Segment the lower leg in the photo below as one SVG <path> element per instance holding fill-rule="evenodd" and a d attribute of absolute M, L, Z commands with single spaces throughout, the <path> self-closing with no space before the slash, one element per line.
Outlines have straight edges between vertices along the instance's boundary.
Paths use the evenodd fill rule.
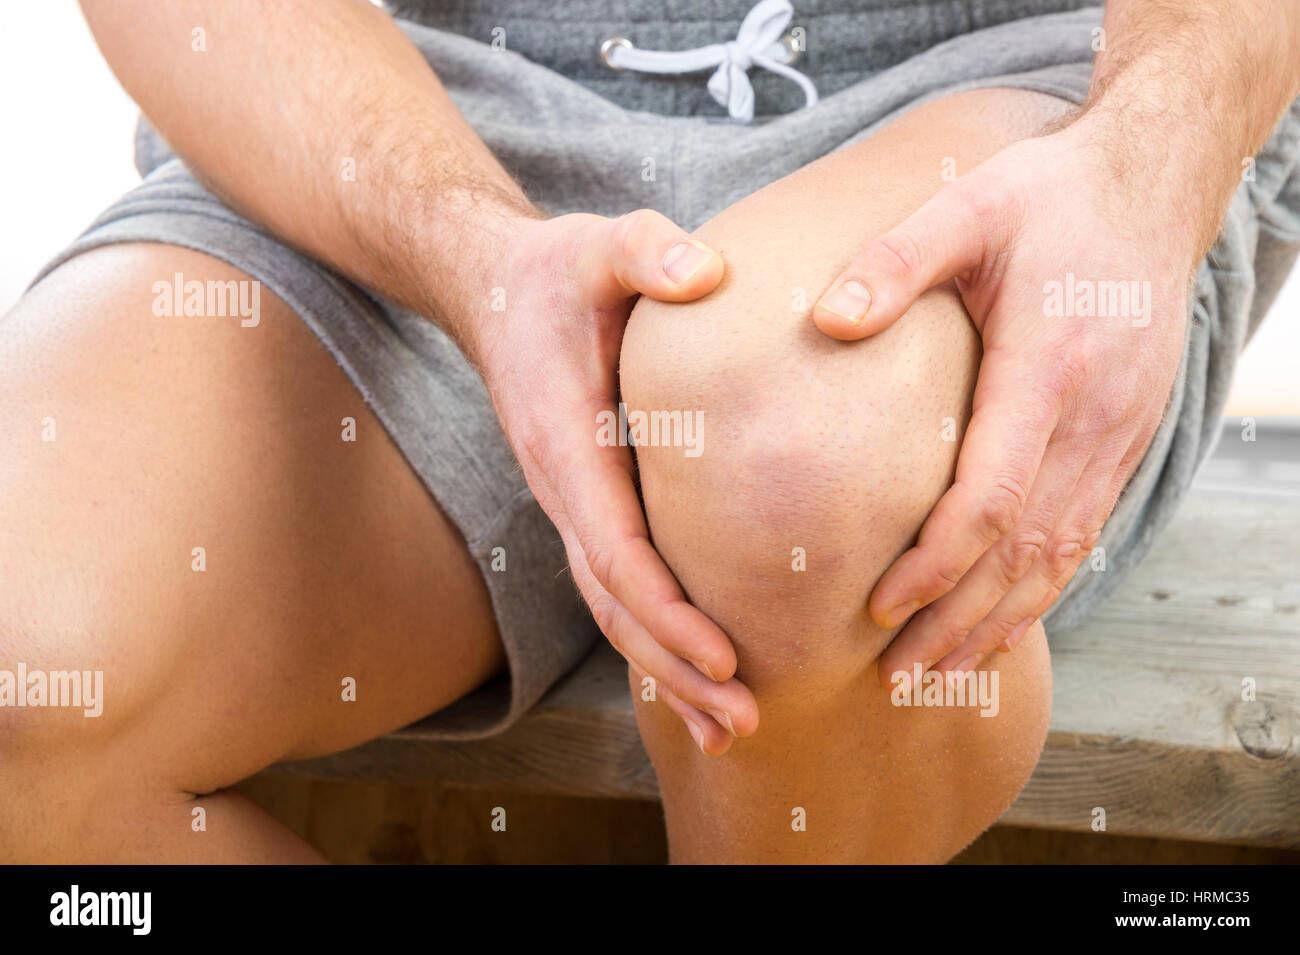
<path fill-rule="evenodd" d="M 877 679 L 874 662 L 893 634 L 876 629 L 865 611 L 867 595 L 892 560 L 905 550 L 952 477 L 959 442 L 946 435 L 948 419 L 959 431 L 967 419 L 980 354 L 978 339 L 953 289 L 942 287 L 925 294 L 895 327 L 867 341 L 848 345 L 820 337 L 807 314 L 818 294 L 866 241 L 905 216 L 940 186 L 946 159 L 966 170 L 1016 138 L 1030 135 L 1064 109 L 1060 101 L 1024 91 L 988 90 L 953 97 L 919 108 L 858 147 L 837 153 L 748 198 L 703 227 L 699 234 L 727 257 L 728 275 L 714 296 L 688 305 L 639 304 L 624 340 L 622 382 L 628 409 L 701 411 L 705 453 L 692 459 L 669 447 L 637 450 L 646 505 L 654 540 L 694 602 L 721 624 L 737 645 L 740 677 L 757 694 L 760 730 L 719 759 L 704 757 L 665 708 L 638 701 L 638 720 L 662 787 L 675 861 L 940 861 L 952 856 L 1005 810 L 1028 778 L 1045 738 L 1050 707 L 1050 665 L 1040 624 L 1009 655 L 997 654 L 997 715 L 981 717 L 979 708 L 896 707 Z"/>
<path fill-rule="evenodd" d="M 975 708 L 896 708 L 870 672 L 851 672 L 804 697 L 770 692 L 758 696 L 764 729 L 720 758 L 704 756 L 681 732 L 680 724 L 666 708 L 640 702 L 638 721 L 660 778 L 673 861 L 680 863 L 803 862 L 943 862 L 955 855 L 1006 810 L 1032 771 L 1045 737 L 1050 709 L 1050 668 L 1040 624 L 1014 659 L 993 662 L 999 672 L 998 715 L 985 720 Z"/>

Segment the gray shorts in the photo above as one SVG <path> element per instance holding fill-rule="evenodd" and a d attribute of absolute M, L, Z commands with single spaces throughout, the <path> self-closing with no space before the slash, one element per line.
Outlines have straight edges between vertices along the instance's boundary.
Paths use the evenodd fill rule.
<path fill-rule="evenodd" d="M 934 97 L 977 86 L 1024 87 L 1080 103 L 1088 88 L 1099 9 L 1068 0 L 898 4 L 874 0 L 797 0 L 794 24 L 805 29 L 806 49 L 796 65 L 817 83 L 822 101 L 802 111 L 803 95 L 790 80 L 753 70 L 758 119 L 751 126 L 731 122 L 704 89 L 705 74 L 658 77 L 608 70 L 596 53 L 603 39 L 623 34 L 645 49 L 683 49 L 731 39 L 750 4 L 747 0 L 674 0 L 670 19 L 658 4 L 628 0 L 463 0 L 455 5 L 427 2 L 400 4 L 394 12 L 476 130 L 543 208 L 553 214 L 580 211 L 614 215 L 649 206 L 691 230 L 734 202 L 835 149 L 857 142 L 903 111 Z M 137 136 L 137 164 L 145 180 L 105 212 L 41 274 L 82 252 L 112 243 L 146 241 L 187 247 L 223 259 L 266 285 L 293 309 L 329 349 L 465 540 L 484 574 L 509 660 L 509 674 L 429 719 L 429 725 L 446 736 L 465 738 L 501 731 L 586 654 L 599 634 L 567 574 L 560 539 L 531 496 L 495 418 L 485 387 L 453 344 L 432 323 L 371 294 L 284 245 L 207 192 L 143 122 Z M 1154 535 L 1166 524 L 1216 438 L 1233 366 L 1300 249 L 1300 105 L 1293 104 L 1233 200 L 1219 243 L 1198 272 L 1184 356 L 1167 418 L 1103 532 L 1108 568 L 1100 574 L 1085 564 L 1044 621 L 1055 638 L 1081 620 L 1145 554 Z M 509 571 L 492 571 L 492 551 L 505 547 Z M 648 157 L 656 164 L 651 181 L 640 174 Z"/>

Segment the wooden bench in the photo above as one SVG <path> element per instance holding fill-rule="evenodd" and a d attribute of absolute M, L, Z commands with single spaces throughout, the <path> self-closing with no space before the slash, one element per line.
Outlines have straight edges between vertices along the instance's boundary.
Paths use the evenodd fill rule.
<path fill-rule="evenodd" d="M 1230 493 L 1201 488 L 1194 492 L 1144 562 L 1085 625 L 1053 642 L 1055 703 L 1050 735 L 1032 780 L 1002 821 L 1012 825 L 1088 831 L 1094 807 L 1104 807 L 1109 833 L 1300 848 L 1300 534 L 1300 499 L 1290 496 Z M 603 644 L 529 715 L 505 734 L 484 741 L 452 743 L 432 739 L 417 725 L 344 753 L 308 762 L 279 765 L 273 772 L 476 788 L 504 788 L 589 796 L 657 798 L 656 780 L 637 733 L 622 660 Z M 1255 680 L 1257 700 L 1242 701 L 1245 678 Z"/>

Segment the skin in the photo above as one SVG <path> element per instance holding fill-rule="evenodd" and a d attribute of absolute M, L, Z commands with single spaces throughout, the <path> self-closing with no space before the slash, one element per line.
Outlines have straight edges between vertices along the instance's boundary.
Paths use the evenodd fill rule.
<path fill-rule="evenodd" d="M 829 281 L 856 249 L 938 190 L 945 156 L 971 167 L 1017 138 L 1031 135 L 1066 109 L 1056 98 L 1019 90 L 987 90 L 945 98 L 909 113 L 860 145 L 831 155 L 737 203 L 698 231 L 727 257 L 728 272 L 716 292 L 690 305 L 639 302 L 625 335 L 620 376 L 628 408 L 690 409 L 701 415 L 704 453 L 693 459 L 674 446 L 637 448 L 643 493 L 654 541 L 694 603 L 725 627 L 738 649 L 738 672 L 757 697 L 763 718 L 758 732 L 715 760 L 685 738 L 663 706 L 642 697 L 640 673 L 630 674 L 641 732 L 660 781 L 674 862 L 942 862 L 956 853 L 1004 811 L 1029 777 L 1045 739 L 1051 707 L 1051 670 L 1042 626 L 1035 626 L 1016 653 L 997 659 L 998 711 L 987 718 L 971 707 L 899 707 L 884 688 L 878 658 L 896 631 L 876 625 L 865 608 L 872 585 L 907 546 L 952 479 L 958 443 L 944 438 L 944 418 L 965 427 L 981 358 L 978 333 L 950 286 L 924 293 L 896 328 L 851 346 L 830 340 L 811 327 L 797 294 Z M 790 216 L 799 206 L 822 209 L 817 217 Z M 791 828 L 800 811 L 807 829 Z M 806 557 L 797 571 L 795 547 Z"/>
<path fill-rule="evenodd" d="M 815 307 L 812 321 L 831 338 L 862 341 L 895 325 L 923 290 L 953 279 L 983 341 L 984 357 L 954 483 L 929 516 L 915 544 L 888 569 L 870 594 L 869 612 L 882 627 L 906 626 L 884 655 L 883 672 L 920 664 L 942 671 L 968 672 L 996 648 L 1010 650 L 1053 603 L 1099 538 L 1102 526 L 1158 428 L 1178 366 L 1187 318 L 1189 279 L 1210 246 L 1241 176 L 1243 161 L 1255 155 L 1300 88 L 1300 7 L 1293 3 L 1109 0 L 1105 17 L 1106 50 L 1098 57 L 1088 100 L 1077 114 L 1055 124 L 1051 133 L 1012 145 L 951 183 L 895 227 L 865 243 Z M 1139 317 L 1044 318 L 1045 282 L 1064 282 L 1067 271 L 1087 280 L 1149 282 L 1151 311 Z"/>
<path fill-rule="evenodd" d="M 159 319 L 151 312 L 151 282 L 175 270 L 197 280 L 248 280 L 240 271 L 199 253 L 162 245 L 121 245 L 78 256 L 38 285 L 0 323 L 0 557 L 0 668 L 103 670 L 104 713 L 90 720 L 74 709 L 0 707 L 0 853 L 6 862 L 320 862 L 311 848 L 229 787 L 272 762 L 334 752 L 410 723 L 464 695 L 500 669 L 504 660 L 484 582 L 461 540 L 332 358 L 298 317 L 267 293 L 255 329 L 220 319 Z M 339 440 L 343 416 L 356 419 L 356 442 Z M 356 680 L 357 702 L 342 703 L 341 682 Z M 40 441 L 40 421 L 55 421 L 56 440 Z M 206 570 L 191 569 L 195 546 L 206 549 Z M 206 832 L 191 829 L 195 808 L 207 813 Z"/>
<path fill-rule="evenodd" d="M 460 116 L 423 60 L 385 16 L 366 3 L 85 0 L 86 17 L 117 76 L 196 174 L 235 208 L 328 265 L 441 324 L 480 368 L 532 489 L 563 535 L 575 578 L 606 635 L 661 692 L 638 714 L 663 784 L 675 859 L 943 858 L 998 815 L 1027 778 L 1045 731 L 1051 678 L 1040 624 L 1033 624 L 1005 663 L 1001 715 L 884 707 L 885 693 L 862 685 L 892 660 L 877 658 L 893 633 L 878 616 L 926 580 L 878 577 L 906 548 L 952 479 L 952 446 L 935 446 L 915 403 L 897 400 L 916 368 L 929 396 L 964 425 L 971 393 L 979 415 L 991 339 L 1011 294 L 996 286 L 981 311 L 969 258 L 920 255 L 891 272 L 871 241 L 921 206 L 939 183 L 890 165 L 886 149 L 868 156 L 880 193 L 863 194 L 837 244 L 817 235 L 776 255 L 771 194 L 702 233 L 741 270 L 729 286 L 718 255 L 658 216 L 541 218 Z M 250 342 L 156 341 L 141 293 L 158 274 L 244 279 L 237 271 L 179 250 L 136 246 L 103 251 L 55 272 L 4 321 L 4 417 L 18 428 L 55 405 L 94 425 L 42 462 L 21 430 L 10 442 L 27 450 L 5 473 L 0 603 L 5 659 L 102 661 L 124 695 L 94 731 L 29 711 L 0 710 L 0 755 L 14 771 L 1 780 L 0 844 L 20 859 L 309 859 L 311 851 L 223 787 L 274 760 L 348 746 L 444 705 L 500 668 L 500 650 L 480 580 L 455 534 L 364 409 L 350 413 L 376 440 L 348 463 L 335 460 L 337 435 L 301 427 L 324 393 L 359 404 L 331 359 L 283 307 L 250 362 Z M 1214 37 L 1179 32 L 1191 4 L 1111 3 L 1112 62 L 1080 133 L 1020 141 L 1042 127 L 1027 94 L 1007 95 L 962 139 L 911 132 L 896 147 L 958 156 L 960 170 L 979 166 L 994 198 L 1028 194 L 1027 222 L 1056 241 L 1051 217 L 1139 206 L 1180 211 L 1174 222 L 1144 218 L 1127 246 L 1158 280 L 1180 255 L 1146 247 L 1186 222 L 1191 183 L 1230 189 L 1222 154 L 1248 156 L 1295 89 L 1296 15 L 1283 5 L 1190 18 Z M 838 287 L 834 271 L 845 265 L 873 296 L 872 320 L 847 333 L 818 308 L 815 326 L 840 338 L 879 336 L 834 354 L 781 326 L 807 355 L 828 407 L 872 410 L 836 430 L 839 453 L 876 446 L 874 481 L 862 482 L 807 440 L 826 420 L 821 406 L 793 419 L 767 406 L 767 446 L 733 448 L 777 481 L 800 482 L 820 508 L 784 512 L 759 490 L 758 511 L 725 505 L 738 472 L 719 454 L 684 476 L 645 459 L 642 474 L 656 552 L 635 494 L 627 449 L 591 447 L 595 411 L 614 407 L 619 352 L 628 390 L 660 402 L 718 382 L 675 383 L 661 372 L 684 357 L 710 373 L 752 329 L 743 323 L 714 350 L 663 352 L 653 335 L 625 343 L 624 327 L 635 296 L 687 303 L 718 288 L 695 335 L 730 326 L 751 309 L 728 293 L 769 270 L 790 287 Z M 740 569 L 788 586 L 791 539 L 835 571 L 753 624 L 776 591 L 729 589 L 735 556 L 716 542 L 758 522 L 783 560 Z M 203 522 L 226 533 L 239 575 L 194 593 L 161 574 L 132 572 L 187 555 Z M 946 187 L 944 228 L 1018 263 L 1033 246 L 987 226 L 1001 206 Z M 800 176 L 795 207 L 834 208 L 865 178 L 840 160 Z M 338 678 L 360 668 L 384 694 L 364 720 L 337 717 Z M 1043 202 L 1072 192 L 1038 172 L 1055 159 L 1079 177 L 1089 210 Z M 1146 155 L 1125 130 L 1163 118 L 1169 155 Z M 947 265 L 965 263 L 960 303 L 934 286 Z M 633 327 L 688 312 L 642 300 Z M 809 839 L 788 839 L 791 800 L 809 810 Z M 678 525 L 682 504 L 700 508 L 712 538 Z M 220 823 L 196 841 L 189 824 L 196 801 Z M 357 489 L 378 486 L 386 505 L 356 516 Z M 448 593 L 432 593 L 413 567 L 447 573 Z M 790 365 L 777 352 L 743 389 Z M 196 23 L 207 30 L 208 52 L 196 55 L 187 42 Z M 494 287 L 507 289 L 508 312 L 488 315 Z M 270 584 L 260 567 L 295 568 L 287 583 Z M 338 176 L 340 156 L 356 159 L 356 182 Z M 936 128 L 960 129 L 960 115 L 929 115 Z M 850 382 L 858 403 L 845 406 L 832 384 Z M 153 388 L 172 396 L 161 428 Z M 736 395 L 709 398 L 723 422 Z M 440 639 L 427 640 L 427 620 L 448 621 Z M 926 561 L 965 561 L 928 545 Z M 1182 74 L 1166 67 L 1173 53 L 1194 64 Z M 1205 231 L 1221 210 L 1191 215 Z M 138 356 L 160 356 L 146 378 Z M 1095 398 L 1086 381 L 1069 398 Z M 228 470 L 256 459 L 257 473 Z"/>
<path fill-rule="evenodd" d="M 160 6 L 153 0 L 86 0 L 81 6 L 98 44 L 121 83 L 196 175 L 231 206 L 334 269 L 439 323 L 477 366 L 494 397 L 502 425 L 535 495 L 564 538 L 573 576 L 606 636 L 631 661 L 656 679 L 689 724 L 710 709 L 729 712 L 738 733 L 753 732 L 759 717 L 751 693 L 734 678 L 735 654 L 724 632 L 688 603 L 651 544 L 635 491 L 628 448 L 591 446 L 598 412 L 616 407 L 614 371 L 624 323 L 637 293 L 671 301 L 695 299 L 718 283 L 722 260 L 653 211 L 609 221 L 588 215 L 544 220 L 458 112 L 426 62 L 385 13 L 364 0 L 285 0 L 269 5 L 253 0 L 176 0 Z M 197 24 L 205 30 L 206 52 L 194 52 L 191 37 Z M 356 181 L 340 176 L 342 156 L 355 159 Z M 495 287 L 506 289 L 506 313 L 492 311 Z M 276 143 L 275 149 L 247 149 L 248 142 Z"/>

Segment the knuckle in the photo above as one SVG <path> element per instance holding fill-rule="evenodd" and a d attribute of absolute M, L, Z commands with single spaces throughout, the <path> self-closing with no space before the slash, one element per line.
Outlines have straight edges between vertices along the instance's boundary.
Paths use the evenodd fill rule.
<path fill-rule="evenodd" d="M 940 612 L 931 608 L 921 610 L 917 617 L 913 618 L 912 626 L 920 639 L 917 645 L 926 660 L 936 661 L 962 646 L 973 628 L 965 624 L 959 615 L 951 612 Z"/>
<path fill-rule="evenodd" d="M 985 168 L 985 174 L 980 179 L 985 205 L 991 215 L 996 216 L 998 221 L 1013 229 L 1018 229 L 1028 217 L 1037 195 L 1024 176 L 1010 173 L 1005 169 Z"/>
<path fill-rule="evenodd" d="M 1023 619 L 1023 615 L 1013 615 L 1004 613 L 998 616 L 990 616 L 981 629 L 979 649 L 983 652 L 991 653 L 1001 646 L 1015 628 Z"/>
<path fill-rule="evenodd" d="M 986 183 L 984 187 L 975 187 L 968 183 L 960 184 L 956 183 L 949 187 L 952 191 L 950 196 L 968 220 L 982 233 L 987 232 L 999 216 L 1003 214 L 1004 202 L 1001 190 Z"/>
<path fill-rule="evenodd" d="M 995 539 L 1011 533 L 1019 519 L 1027 499 L 1027 491 L 1022 483 L 1010 477 L 1001 477 L 987 490 L 979 503 L 979 524 Z"/>
<path fill-rule="evenodd" d="M 1072 397 L 1084 389 L 1089 376 L 1089 369 L 1093 360 L 1085 345 L 1073 342 L 1057 354 L 1054 363 L 1054 373 L 1038 384 L 1038 392 L 1053 407 L 1060 408 L 1069 403 Z"/>
<path fill-rule="evenodd" d="M 1141 400 L 1136 387 L 1127 382 L 1115 381 L 1095 393 L 1095 397 L 1088 403 L 1086 410 L 1080 409 L 1083 420 L 1079 427 L 1084 437 L 1094 442 L 1120 428 L 1133 418 L 1137 408 L 1141 406 Z"/>
<path fill-rule="evenodd" d="M 922 259 L 921 250 L 916 240 L 909 234 L 901 232 L 892 232 L 880 237 L 876 243 L 879 256 L 887 265 L 889 269 L 904 278 L 911 276 L 919 269 Z"/>
<path fill-rule="evenodd" d="M 1045 593 L 1043 595 L 1038 604 L 1030 615 L 1031 619 L 1037 619 L 1042 617 L 1062 593 L 1068 580 L 1061 582 L 1050 582 Z"/>
<path fill-rule="evenodd" d="M 615 229 L 615 247 L 619 255 L 624 259 L 628 259 L 636 253 L 644 236 L 657 228 L 660 223 L 660 215 L 649 209 L 639 209 L 623 214 L 617 221 Z"/>
<path fill-rule="evenodd" d="M 1054 538 L 1043 550 L 1043 557 L 1048 579 L 1055 585 L 1066 581 L 1088 551 L 1086 534 L 1079 532 L 1070 532 Z"/>
<path fill-rule="evenodd" d="M 634 255 L 637 233 L 629 214 L 619 219 L 614 231 L 613 246 L 617 261 L 625 262 Z"/>
<path fill-rule="evenodd" d="M 956 650 L 964 644 L 971 631 L 971 627 L 959 623 L 947 622 L 938 627 L 934 636 L 934 646 L 938 653 L 938 657 L 942 657 Z"/>
<path fill-rule="evenodd" d="M 522 466 L 531 462 L 541 474 L 549 478 L 564 473 L 566 469 L 560 468 L 558 445 L 546 428 L 529 421 L 516 421 L 511 429 L 512 435 L 512 442 L 525 460 L 520 462 Z"/>
<path fill-rule="evenodd" d="M 945 593 L 956 587 L 961 580 L 962 576 L 960 569 L 940 565 L 933 568 L 934 587 L 941 592 Z"/>
<path fill-rule="evenodd" d="M 531 464 L 543 475 L 548 475 L 551 471 L 549 464 L 549 450 L 546 442 L 531 429 L 526 432 L 518 441 L 518 448 L 522 457 Z"/>
<path fill-rule="evenodd" d="M 1004 578 L 1002 582 L 1007 589 L 1029 570 L 1042 552 L 1047 542 L 1047 533 L 1037 529 L 1022 529 L 1007 536 L 1002 562 L 999 566 Z"/>
<path fill-rule="evenodd" d="M 1120 396 L 1108 395 L 1101 400 L 1096 406 L 1093 413 L 1093 430 L 1098 437 L 1109 433 L 1124 424 L 1130 418 L 1132 405 L 1129 399 Z"/>
<path fill-rule="evenodd" d="M 636 231 L 643 231 L 653 229 L 664 223 L 669 221 L 657 211 L 647 208 L 639 208 L 626 213 L 620 217 L 627 228 Z"/>
<path fill-rule="evenodd" d="M 1147 387 L 1140 378 L 1135 370 L 1130 370 L 1114 380 L 1107 392 L 1113 404 L 1127 412 L 1144 405 L 1147 394 Z"/>
<path fill-rule="evenodd" d="M 1071 339 L 1069 344 L 1063 348 L 1059 358 L 1060 374 L 1056 377 L 1063 380 L 1072 388 L 1078 388 L 1087 377 L 1090 368 L 1095 361 L 1095 356 L 1089 342 L 1084 338 Z"/>

